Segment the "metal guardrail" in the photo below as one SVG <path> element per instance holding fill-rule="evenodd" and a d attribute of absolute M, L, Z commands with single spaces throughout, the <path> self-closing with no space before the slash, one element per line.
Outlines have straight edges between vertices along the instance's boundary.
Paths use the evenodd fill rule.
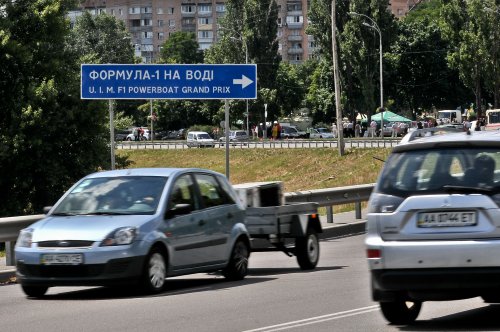
<path fill-rule="evenodd" d="M 368 200 L 375 184 L 364 184 L 351 186 L 303 191 L 285 193 L 285 203 L 310 202 L 317 202 L 319 206 L 327 208 L 327 222 L 333 223 L 333 206 L 344 204 L 355 203 L 356 219 L 361 219 L 361 203 Z M 46 215 L 34 215 L 0 218 L 0 242 L 6 242 L 7 265 L 14 265 L 14 245 L 20 230 L 41 219 Z"/>
<path fill-rule="evenodd" d="M 308 139 L 283 139 L 279 140 L 272 140 L 237 142 L 229 142 L 230 149 L 251 149 L 266 148 L 270 149 L 281 148 L 337 148 L 338 144 L 338 140 L 334 139 L 322 139 L 318 140 Z M 115 142 L 115 146 L 118 150 L 167 149 L 175 150 L 190 149 L 184 141 L 178 140 L 176 141 L 149 141 L 129 142 L 125 141 Z M 400 142 L 401 138 L 385 138 L 385 139 L 377 138 L 368 138 L 344 139 L 345 147 L 369 148 L 394 147 Z M 225 143 L 215 141 L 215 148 L 225 148 Z"/>

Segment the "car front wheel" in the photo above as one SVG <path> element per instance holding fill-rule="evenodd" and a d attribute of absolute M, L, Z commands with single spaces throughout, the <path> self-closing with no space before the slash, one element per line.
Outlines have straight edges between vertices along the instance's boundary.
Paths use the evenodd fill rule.
<path fill-rule="evenodd" d="M 238 240 L 235 244 L 232 251 L 231 255 L 230 260 L 227 266 L 223 271 L 223 274 L 226 279 L 234 281 L 244 279 L 248 272 L 248 259 L 250 254 L 250 250 L 248 245 L 242 240 Z"/>
<path fill-rule="evenodd" d="M 399 299 L 395 301 L 387 302 L 380 302 L 380 307 L 383 314 L 387 321 L 395 325 L 407 325 L 413 323 L 416 319 L 421 309 L 422 303 L 420 302 L 412 302 Z"/>
<path fill-rule="evenodd" d="M 48 287 L 42 286 L 28 286 L 22 285 L 22 289 L 25 294 L 29 297 L 40 298 L 38 297 L 43 297 L 46 293 L 48 289 Z"/>
<path fill-rule="evenodd" d="M 141 281 L 143 290 L 148 293 L 154 294 L 159 293 L 163 290 L 167 273 L 167 266 L 165 257 L 163 253 L 159 248 L 155 247 L 151 251 L 147 257 L 145 263 Z"/>

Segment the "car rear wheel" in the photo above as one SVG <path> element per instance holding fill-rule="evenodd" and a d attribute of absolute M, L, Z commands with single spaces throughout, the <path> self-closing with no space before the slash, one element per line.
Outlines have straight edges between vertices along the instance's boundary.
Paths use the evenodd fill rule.
<path fill-rule="evenodd" d="M 248 272 L 248 259 L 250 254 L 250 250 L 248 245 L 242 240 L 238 240 L 235 244 L 232 251 L 231 255 L 230 260 L 227 266 L 223 271 L 223 274 L 226 279 L 234 281 L 244 279 Z"/>
<path fill-rule="evenodd" d="M 318 236 L 315 230 L 309 227 L 307 233 L 305 237 L 300 237 L 296 238 L 296 242 L 295 246 L 297 261 L 299 265 L 302 270 L 309 270 L 315 268 L 319 260 L 320 249 Z"/>
<path fill-rule="evenodd" d="M 165 280 L 167 275 L 167 266 L 165 257 L 161 249 L 155 246 L 151 251 L 147 257 L 145 263 L 143 271 L 141 283 L 143 288 L 145 292 L 153 294 L 160 293 L 163 289 L 165 284 Z"/>
<path fill-rule="evenodd" d="M 36 298 L 43 297 L 46 293 L 48 289 L 48 287 L 44 286 L 29 286 L 23 285 L 21 286 L 23 291 L 28 297 L 32 297 Z"/>
<path fill-rule="evenodd" d="M 397 301 L 385 302 L 380 302 L 380 307 L 383 314 L 387 321 L 395 325 L 407 325 L 413 323 L 416 319 L 421 309 L 422 303 L 420 302 L 414 302 L 402 300 L 395 300 Z"/>

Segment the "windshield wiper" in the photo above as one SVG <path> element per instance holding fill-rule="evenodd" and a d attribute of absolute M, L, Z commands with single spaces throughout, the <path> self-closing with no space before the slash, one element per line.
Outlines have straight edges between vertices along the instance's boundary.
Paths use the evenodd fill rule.
<path fill-rule="evenodd" d="M 50 216 L 73 216 L 77 215 L 75 213 L 63 212 L 58 212 L 50 214 Z"/>
<path fill-rule="evenodd" d="M 492 194 L 497 192 L 499 190 L 494 190 L 493 188 L 489 187 L 478 187 L 466 186 L 450 185 L 446 185 L 442 187 L 446 193 L 450 193 L 448 194 L 454 193 L 475 194 Z"/>

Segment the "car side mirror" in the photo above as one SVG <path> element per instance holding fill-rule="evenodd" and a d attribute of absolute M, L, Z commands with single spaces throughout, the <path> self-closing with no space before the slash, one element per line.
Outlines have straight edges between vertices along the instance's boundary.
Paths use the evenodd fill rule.
<path fill-rule="evenodd" d="M 165 219 L 167 219 L 175 217 L 175 216 L 188 214 L 192 211 L 192 207 L 191 204 L 176 204 L 176 205 L 167 211 L 165 215 Z"/>
<path fill-rule="evenodd" d="M 46 206 L 44 207 L 43 208 L 43 214 L 48 214 L 48 213 L 52 208 L 52 206 Z"/>

